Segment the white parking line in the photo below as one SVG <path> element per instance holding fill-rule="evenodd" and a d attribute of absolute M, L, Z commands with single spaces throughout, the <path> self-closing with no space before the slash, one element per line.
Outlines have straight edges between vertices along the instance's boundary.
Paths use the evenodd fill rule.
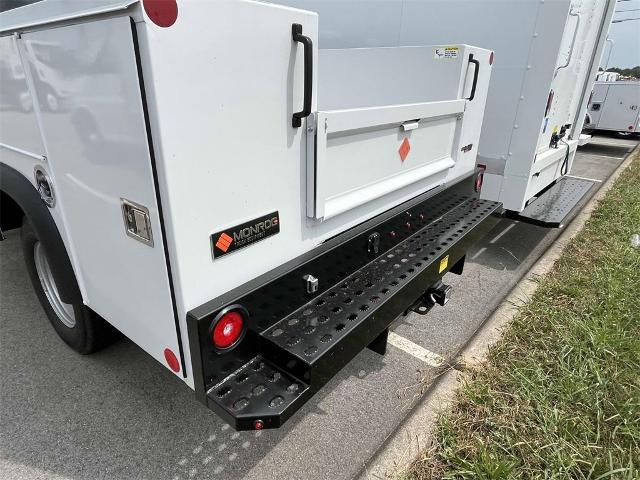
<path fill-rule="evenodd" d="M 625 147 L 629 147 L 630 151 L 633 147 L 634 146 L 628 143 L 618 143 L 604 142 L 594 141 L 596 142 L 591 142 L 586 145 L 590 145 L 597 146 L 603 145 L 604 146 Z"/>
<path fill-rule="evenodd" d="M 584 156 L 594 157 L 612 159 L 622 160 L 626 157 L 622 156 L 623 157 L 616 156 L 612 156 L 596 154 L 584 153 L 581 152 L 581 155 Z"/>
<path fill-rule="evenodd" d="M 477 258 L 488 249 L 486 247 L 482 247 L 478 252 L 471 257 L 471 260 L 475 260 Z"/>
<path fill-rule="evenodd" d="M 439 355 L 424 348 L 393 332 L 389 332 L 388 339 L 388 343 L 416 358 L 433 367 L 439 367 L 444 363 L 445 359 Z"/>
<path fill-rule="evenodd" d="M 500 233 L 493 238 L 493 239 L 488 243 L 493 244 L 503 236 L 509 231 L 516 225 L 515 221 L 514 223 L 512 223 L 508 226 Z"/>
<path fill-rule="evenodd" d="M 573 175 L 567 175 L 567 177 L 578 179 L 580 179 L 594 182 L 598 183 L 602 183 L 602 180 L 593 179 L 593 178 L 584 177 Z"/>

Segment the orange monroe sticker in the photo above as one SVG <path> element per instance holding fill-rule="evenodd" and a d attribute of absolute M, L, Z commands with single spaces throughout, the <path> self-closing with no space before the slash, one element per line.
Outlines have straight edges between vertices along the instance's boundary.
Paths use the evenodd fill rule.
<path fill-rule="evenodd" d="M 226 234 L 227 233 L 222 233 L 219 238 L 215 246 L 224 252 L 226 252 L 229 248 L 232 242 L 233 242 L 233 238 Z"/>

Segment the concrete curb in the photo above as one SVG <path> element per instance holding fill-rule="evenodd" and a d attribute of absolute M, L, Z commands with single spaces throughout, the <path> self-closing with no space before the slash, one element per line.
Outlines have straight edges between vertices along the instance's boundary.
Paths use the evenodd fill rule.
<path fill-rule="evenodd" d="M 600 201 L 611 188 L 616 180 L 640 153 L 640 145 L 630 153 L 614 173 L 609 177 L 581 211 L 572 220 L 561 234 L 521 280 L 516 285 L 495 311 L 469 341 L 459 356 L 461 363 L 468 365 L 477 365 L 486 359 L 489 349 L 501 338 L 503 330 L 515 316 L 520 306 L 528 302 L 538 287 L 538 278 L 550 272 L 568 244 L 583 228 Z M 438 378 L 418 405 L 403 423 L 363 468 L 358 480 L 374 480 L 395 478 L 407 469 L 432 439 L 432 429 L 440 413 L 450 407 L 456 392 L 462 381 L 462 374 L 450 369 Z"/>

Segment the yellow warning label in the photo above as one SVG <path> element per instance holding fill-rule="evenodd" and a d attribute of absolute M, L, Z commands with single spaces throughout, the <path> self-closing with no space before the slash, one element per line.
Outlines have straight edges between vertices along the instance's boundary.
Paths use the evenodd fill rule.
<path fill-rule="evenodd" d="M 448 255 L 441 259 L 439 266 L 439 273 L 442 273 L 448 266 L 449 257 Z"/>
<path fill-rule="evenodd" d="M 458 58 L 459 47 L 451 46 L 446 46 L 444 47 L 436 47 L 434 50 L 434 59 L 454 59 Z"/>

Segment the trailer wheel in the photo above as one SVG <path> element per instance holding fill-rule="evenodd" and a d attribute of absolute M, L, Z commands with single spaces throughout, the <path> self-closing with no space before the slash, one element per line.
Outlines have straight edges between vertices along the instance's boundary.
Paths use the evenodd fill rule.
<path fill-rule="evenodd" d="M 39 240 L 31 225 L 25 217 L 22 224 L 21 241 L 27 268 L 33 287 L 44 310 L 51 324 L 61 339 L 77 352 L 83 354 L 92 353 L 112 343 L 121 336 L 114 328 L 83 304 L 68 304 L 61 300 L 44 247 Z"/>

